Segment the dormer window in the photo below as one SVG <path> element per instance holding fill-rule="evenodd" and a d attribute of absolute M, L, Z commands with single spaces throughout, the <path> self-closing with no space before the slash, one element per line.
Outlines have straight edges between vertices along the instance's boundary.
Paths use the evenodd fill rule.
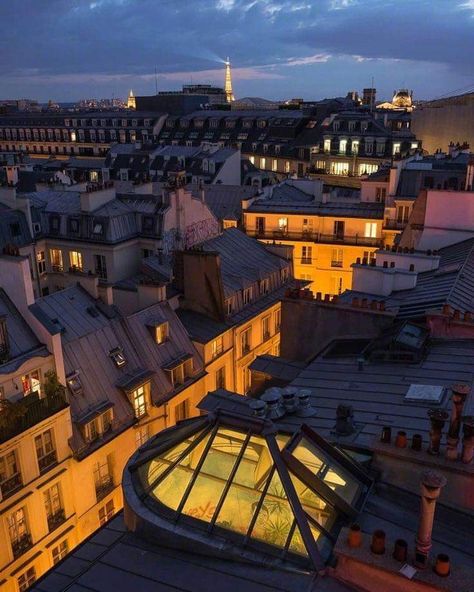
<path fill-rule="evenodd" d="M 243 304 L 245 305 L 249 304 L 252 300 L 253 292 L 252 287 L 250 287 L 243 290 Z"/>
<path fill-rule="evenodd" d="M 76 218 L 73 218 L 69 219 L 69 231 L 72 233 L 78 233 L 79 231 L 79 220 Z"/>
<path fill-rule="evenodd" d="M 154 229 L 154 218 L 151 216 L 144 216 L 143 219 L 142 223 L 142 227 L 144 232 L 152 232 Z"/>
<path fill-rule="evenodd" d="M 109 431 L 112 427 L 113 416 L 113 412 L 112 408 L 108 408 L 105 412 L 101 413 L 95 417 L 90 421 L 84 424 L 84 436 L 87 442 L 91 443 L 95 441 L 101 437 Z"/>
<path fill-rule="evenodd" d="M 57 215 L 51 215 L 49 219 L 50 225 L 50 231 L 54 233 L 58 233 L 60 229 L 60 217 Z"/>
<path fill-rule="evenodd" d="M 335 131 L 339 131 L 340 127 L 340 122 L 338 121 L 334 121 L 333 124 L 333 130 Z"/>
<path fill-rule="evenodd" d="M 83 388 L 78 371 L 70 374 L 66 378 L 66 382 L 68 387 L 73 395 L 81 395 L 83 392 Z"/>
<path fill-rule="evenodd" d="M 113 361 L 117 368 L 121 368 L 125 366 L 127 362 L 127 361 L 124 355 L 122 348 L 118 347 L 110 351 L 109 355 Z"/>
<path fill-rule="evenodd" d="M 103 223 L 101 222 L 95 222 L 93 226 L 93 234 L 100 235 L 104 234 L 103 233 Z"/>
<path fill-rule="evenodd" d="M 225 301 L 226 314 L 230 316 L 233 312 L 233 302 L 232 298 L 230 298 Z"/>
<path fill-rule="evenodd" d="M 267 278 L 266 278 L 260 281 L 260 294 L 264 295 L 269 293 L 270 285 L 269 279 Z"/>
<path fill-rule="evenodd" d="M 169 339 L 169 322 L 152 322 L 148 325 L 152 331 L 154 339 L 157 344 L 161 344 L 165 342 Z"/>
<path fill-rule="evenodd" d="M 194 370 L 193 359 L 191 354 L 184 354 L 163 366 L 162 369 L 168 372 L 169 378 L 174 388 L 175 388 L 185 383 L 186 379 L 192 377 Z"/>
<path fill-rule="evenodd" d="M 356 122 L 352 121 L 351 120 L 348 124 L 348 128 L 349 132 L 353 132 L 355 130 L 356 126 Z"/>

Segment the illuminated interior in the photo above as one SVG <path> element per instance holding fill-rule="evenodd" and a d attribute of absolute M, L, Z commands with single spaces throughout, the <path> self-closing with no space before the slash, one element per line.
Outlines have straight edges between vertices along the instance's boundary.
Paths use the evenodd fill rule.
<path fill-rule="evenodd" d="M 336 534 L 346 517 L 352 517 L 357 513 L 361 500 L 367 492 L 369 481 L 360 478 L 360 466 L 354 471 L 355 463 L 327 443 L 324 450 L 318 444 L 319 436 L 307 430 L 293 435 L 272 433 L 250 429 L 244 423 L 241 427 L 229 426 L 222 418 L 213 425 L 204 419 L 199 419 L 193 432 L 188 425 L 186 435 L 181 430 L 181 437 L 159 446 L 159 437 L 135 464 L 138 485 L 145 503 L 179 522 L 206 529 L 210 535 L 214 533 L 232 538 L 237 543 L 290 560 L 314 561 L 315 556 L 324 562 L 329 557 Z"/>

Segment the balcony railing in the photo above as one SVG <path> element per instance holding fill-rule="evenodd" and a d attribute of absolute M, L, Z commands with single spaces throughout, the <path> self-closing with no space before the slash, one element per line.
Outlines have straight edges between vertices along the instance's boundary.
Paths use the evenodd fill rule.
<path fill-rule="evenodd" d="M 300 261 L 301 264 L 308 264 L 308 265 L 312 264 L 312 258 L 310 257 L 302 257 Z"/>
<path fill-rule="evenodd" d="M 0 483 L 0 491 L 3 499 L 14 493 L 21 488 L 23 484 L 22 480 L 21 473 L 16 473 L 16 474 Z"/>
<path fill-rule="evenodd" d="M 40 399 L 37 393 L 26 396 L 14 402 L 10 402 L 6 405 L 0 405 L 0 443 L 3 443 L 15 436 L 23 432 L 65 408 L 69 405 L 64 392 L 58 391 L 56 394 L 44 397 Z"/>
<path fill-rule="evenodd" d="M 48 515 L 47 519 L 49 532 L 50 532 L 54 530 L 63 523 L 65 522 L 66 518 L 64 509 L 57 510 L 54 514 Z"/>
<path fill-rule="evenodd" d="M 97 502 L 101 500 L 113 490 L 114 486 L 113 478 L 109 474 L 109 476 L 102 478 L 99 483 L 97 481 L 95 485 Z"/>
<path fill-rule="evenodd" d="M 331 261 L 331 267 L 343 268 L 343 262 L 339 260 L 335 260 Z"/>
<path fill-rule="evenodd" d="M 403 230 L 407 224 L 408 222 L 409 221 L 404 221 L 386 220 L 383 225 L 384 229 L 397 230 Z"/>
<path fill-rule="evenodd" d="M 341 244 L 367 246 L 374 247 L 379 247 L 383 245 L 383 241 L 381 238 L 365 237 L 357 234 L 353 235 L 321 234 L 317 232 L 305 231 L 291 231 L 269 230 L 260 231 L 246 228 L 247 235 L 261 239 L 272 240 L 301 241 L 319 243 Z"/>
<path fill-rule="evenodd" d="M 45 472 L 55 465 L 56 465 L 57 461 L 57 455 L 55 449 L 46 455 L 38 459 L 38 463 L 41 475 Z"/>
<path fill-rule="evenodd" d="M 32 547 L 32 541 L 31 534 L 27 533 L 12 542 L 12 549 L 15 560 L 22 555 Z"/>

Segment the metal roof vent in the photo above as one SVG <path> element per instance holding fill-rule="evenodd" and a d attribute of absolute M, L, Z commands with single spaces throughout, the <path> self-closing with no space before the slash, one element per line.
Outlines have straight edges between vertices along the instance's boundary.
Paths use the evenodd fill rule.
<path fill-rule="evenodd" d="M 261 396 L 261 400 L 267 404 L 267 417 L 270 419 L 279 419 L 285 415 L 285 410 L 282 404 L 282 389 L 275 387 L 271 387 Z"/>
<path fill-rule="evenodd" d="M 293 413 L 297 410 L 299 402 L 297 396 L 298 388 L 289 386 L 282 389 L 282 397 L 284 408 L 286 413 Z"/>
<path fill-rule="evenodd" d="M 298 407 L 296 411 L 296 415 L 300 417 L 310 417 L 316 415 L 316 410 L 312 407 L 310 403 L 310 399 L 311 391 L 308 389 L 299 389 L 297 394 L 297 398 L 299 403 Z"/>
<path fill-rule="evenodd" d="M 267 410 L 267 404 L 266 402 L 259 399 L 255 399 L 250 402 L 249 406 L 252 412 L 252 415 L 263 418 L 266 416 Z"/>
<path fill-rule="evenodd" d="M 411 384 L 403 400 L 410 403 L 427 404 L 425 405 L 441 404 L 446 391 L 446 387 L 439 385 Z"/>

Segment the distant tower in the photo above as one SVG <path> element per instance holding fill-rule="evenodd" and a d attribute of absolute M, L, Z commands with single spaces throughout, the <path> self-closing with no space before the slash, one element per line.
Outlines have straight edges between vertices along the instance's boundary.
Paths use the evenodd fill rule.
<path fill-rule="evenodd" d="M 127 104 L 127 108 L 130 109 L 136 109 L 136 102 L 135 97 L 133 93 L 133 90 L 131 89 L 128 97 Z"/>
<path fill-rule="evenodd" d="M 227 102 L 231 102 L 235 100 L 234 97 L 232 87 L 231 69 L 229 57 L 227 57 L 227 59 L 225 63 L 226 68 L 225 75 L 225 90 Z"/>

